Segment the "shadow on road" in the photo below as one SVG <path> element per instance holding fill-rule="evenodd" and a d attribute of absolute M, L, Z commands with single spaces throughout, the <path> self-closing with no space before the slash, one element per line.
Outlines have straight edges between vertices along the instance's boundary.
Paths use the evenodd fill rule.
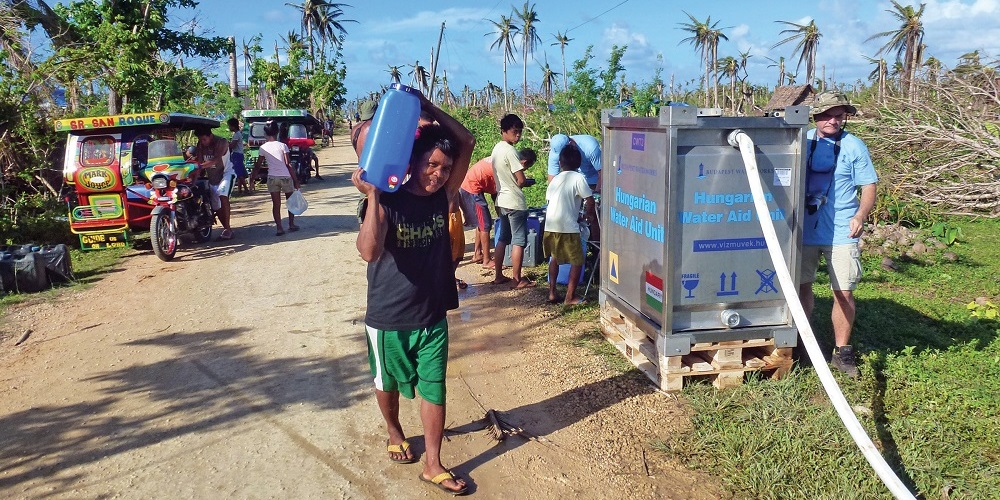
<path fill-rule="evenodd" d="M 370 395 L 368 371 L 355 369 L 367 363 L 364 354 L 359 353 L 331 359 L 326 357 L 265 357 L 251 352 L 248 346 L 228 341 L 246 333 L 246 328 L 205 332 L 169 333 L 124 344 L 131 347 L 172 350 L 170 359 L 113 370 L 84 380 L 102 385 L 102 397 L 93 401 L 62 406 L 54 405 L 36 407 L 0 417 L 0 489 L 9 488 L 22 482 L 44 477 L 55 492 L 62 486 L 79 485 L 80 475 L 65 474 L 64 470 L 189 434 L 232 427 L 245 420 L 275 417 L 287 410 L 304 405 L 320 410 L 345 408 Z M 135 400 L 149 402 L 136 412 Z"/>

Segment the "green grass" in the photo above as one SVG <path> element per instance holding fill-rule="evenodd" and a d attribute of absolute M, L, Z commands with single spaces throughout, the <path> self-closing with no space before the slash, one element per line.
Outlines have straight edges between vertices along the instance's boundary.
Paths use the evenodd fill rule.
<path fill-rule="evenodd" d="M 846 397 L 856 408 L 865 407 L 859 417 L 901 479 L 918 495 L 937 498 L 947 491 L 951 498 L 993 498 L 1000 489 L 1000 380 L 1000 321 L 974 319 L 965 305 L 981 295 L 995 302 L 1000 294 L 1000 221 L 957 220 L 967 239 L 947 249 L 959 255 L 958 261 L 933 264 L 901 262 L 899 272 L 881 270 L 877 261 L 865 262 L 866 276 L 856 293 L 858 316 L 852 341 L 863 355 L 861 380 L 853 381 L 838 377 Z M 738 498 L 885 498 L 890 496 L 850 439 L 818 383 L 813 370 L 804 367 L 782 381 L 752 382 L 733 390 L 717 391 L 703 384 L 686 387 L 683 394 L 695 410 L 693 430 L 661 446 L 690 466 L 716 474 Z M 812 322 L 824 351 L 832 348 L 830 325 L 831 294 L 823 277 L 816 284 L 817 305 Z"/>

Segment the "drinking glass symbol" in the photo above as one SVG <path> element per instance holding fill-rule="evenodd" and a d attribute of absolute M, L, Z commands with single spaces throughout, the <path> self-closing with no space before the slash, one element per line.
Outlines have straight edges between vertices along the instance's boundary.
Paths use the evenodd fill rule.
<path fill-rule="evenodd" d="M 692 291 L 697 287 L 699 283 L 699 279 L 696 277 L 692 278 L 686 278 L 682 279 L 682 286 L 688 291 L 688 295 L 683 298 L 694 298 Z"/>

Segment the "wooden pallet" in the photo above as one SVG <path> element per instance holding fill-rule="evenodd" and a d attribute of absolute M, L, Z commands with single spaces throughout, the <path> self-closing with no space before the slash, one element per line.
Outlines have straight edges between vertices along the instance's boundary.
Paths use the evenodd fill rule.
<path fill-rule="evenodd" d="M 792 348 L 776 348 L 773 339 L 753 339 L 723 342 L 694 344 L 689 355 L 666 357 L 665 380 L 660 382 L 663 389 L 669 391 L 678 391 L 682 389 L 684 380 L 698 377 L 712 380 L 713 385 L 718 388 L 726 388 L 741 385 L 747 374 L 757 371 L 767 372 L 771 378 L 780 378 L 787 374 L 792 365 Z"/>
<path fill-rule="evenodd" d="M 611 305 L 604 303 L 601 312 L 601 330 L 605 337 L 632 363 L 665 391 L 680 391 L 683 387 L 684 381 L 698 378 L 709 379 L 716 388 L 726 388 L 741 385 L 748 374 L 758 371 L 766 373 L 772 378 L 779 378 L 787 374 L 792 366 L 792 348 L 777 348 L 773 339 L 751 339 L 722 342 L 700 343 L 691 346 L 690 353 L 682 356 L 660 357 L 653 339 Z"/>

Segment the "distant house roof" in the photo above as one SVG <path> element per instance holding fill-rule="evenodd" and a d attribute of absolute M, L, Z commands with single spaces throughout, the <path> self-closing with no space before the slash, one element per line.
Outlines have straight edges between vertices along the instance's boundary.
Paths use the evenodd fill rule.
<path fill-rule="evenodd" d="M 775 110 L 783 109 L 789 106 L 800 105 L 806 105 L 812 102 L 815 92 L 811 85 L 808 84 L 799 86 L 777 86 L 769 102 L 765 105 L 764 109 L 765 113 L 769 113 Z"/>

